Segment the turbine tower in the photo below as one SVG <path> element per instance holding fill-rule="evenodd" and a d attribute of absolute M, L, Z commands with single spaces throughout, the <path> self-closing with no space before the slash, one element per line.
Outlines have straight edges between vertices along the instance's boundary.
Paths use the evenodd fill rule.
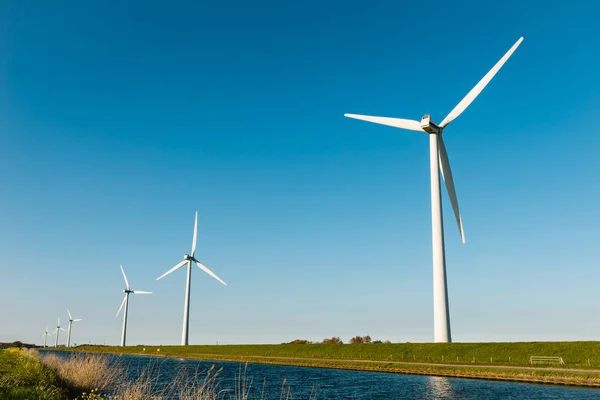
<path fill-rule="evenodd" d="M 196 211 L 193 239 L 191 253 L 191 255 L 185 254 L 183 261 L 182 261 L 171 269 L 156 279 L 159 280 L 187 264 L 187 276 L 184 309 L 184 313 L 182 335 L 181 345 L 188 345 L 189 327 L 190 290 L 191 284 L 192 262 L 195 262 L 198 267 L 223 284 L 226 285 L 226 283 L 210 270 L 195 258 L 195 254 L 197 234 L 198 213 Z"/>
<path fill-rule="evenodd" d="M 128 306 L 128 302 L 129 294 L 133 293 L 134 294 L 152 294 L 152 292 L 142 291 L 136 291 L 132 290 L 129 284 L 125 273 L 122 266 L 120 266 L 126 284 L 126 288 L 122 291 L 126 294 L 116 315 L 117 317 L 124 306 L 124 314 L 122 332 L 121 342 L 121 346 L 126 346 L 126 330 L 127 326 Z"/>
<path fill-rule="evenodd" d="M 82 320 L 83 319 L 73 319 L 73 318 L 69 310 L 67 308 L 67 310 L 69 317 L 68 333 L 66 334 L 68 335 L 67 340 L 67 347 L 70 347 L 71 330 L 73 321 L 74 322 L 78 322 Z"/>
<path fill-rule="evenodd" d="M 54 332 L 55 336 L 56 334 L 55 343 L 55 347 L 58 347 L 59 335 L 60 330 L 66 331 L 60 326 L 60 317 L 58 317 L 57 324 L 57 326 Z"/>
<path fill-rule="evenodd" d="M 42 335 L 44 339 L 44 347 L 47 347 L 47 338 L 48 336 L 52 336 L 53 335 L 48 332 L 48 328 L 46 325 L 46 329 L 44 334 Z"/>
<path fill-rule="evenodd" d="M 430 164 L 432 224 L 433 270 L 434 318 L 434 342 L 451 342 L 451 335 L 446 272 L 444 240 L 440 186 L 440 168 L 451 202 L 455 215 L 462 241 L 465 244 L 464 231 L 448 157 L 442 137 L 444 128 L 462 113 L 480 93 L 522 42 L 522 36 L 494 66 L 443 120 L 438 126 L 431 119 L 429 115 L 425 115 L 420 121 L 395 118 L 379 117 L 351 114 L 344 114 L 347 117 L 409 130 L 429 133 L 430 149 Z"/>

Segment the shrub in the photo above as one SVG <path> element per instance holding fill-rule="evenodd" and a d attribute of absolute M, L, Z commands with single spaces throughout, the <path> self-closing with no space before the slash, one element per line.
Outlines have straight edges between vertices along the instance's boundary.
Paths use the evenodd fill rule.
<path fill-rule="evenodd" d="M 322 341 L 322 344 L 343 344 L 343 342 L 339 337 L 335 337 L 335 336 L 331 338 L 327 338 Z"/>

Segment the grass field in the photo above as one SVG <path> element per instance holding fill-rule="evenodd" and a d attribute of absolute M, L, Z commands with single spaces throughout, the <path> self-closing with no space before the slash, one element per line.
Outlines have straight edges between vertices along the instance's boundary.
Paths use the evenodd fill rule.
<path fill-rule="evenodd" d="M 80 346 L 76 350 L 84 351 L 160 355 L 176 357 L 200 357 L 217 356 L 237 359 L 250 356 L 269 357 L 305 358 L 340 360 L 367 360 L 389 362 L 437 363 L 450 365 L 465 364 L 476 366 L 482 365 L 530 366 L 529 356 L 561 356 L 566 364 L 560 368 L 593 369 L 600 369 L 600 342 L 516 342 L 514 343 L 421 343 L 377 344 L 291 344 L 269 345 L 231 345 L 171 346 L 136 346 L 122 347 L 100 346 Z"/>
<path fill-rule="evenodd" d="M 8 400 L 25 400 L 29 399 L 36 400 L 61 400 L 67 398 L 64 390 L 61 388 L 56 376 L 50 369 L 42 364 L 38 358 L 18 349 L 0 350 L 0 398 Z"/>

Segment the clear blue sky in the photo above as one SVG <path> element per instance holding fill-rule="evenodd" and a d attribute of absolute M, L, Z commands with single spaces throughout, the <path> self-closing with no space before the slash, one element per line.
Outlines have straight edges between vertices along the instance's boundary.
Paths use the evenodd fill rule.
<path fill-rule="evenodd" d="M 158 282 L 154 280 L 190 251 L 194 211 L 199 211 L 198 257 L 229 284 L 226 288 L 195 267 L 193 275 L 190 343 L 268 343 L 360 334 L 391 341 L 432 341 L 433 330 L 428 136 L 343 118 L 345 112 L 419 119 L 426 112 L 439 122 L 521 35 L 523 44 L 469 109 L 446 130 L 445 136 L 464 221 L 467 245 L 462 244 L 444 191 L 448 277 L 454 341 L 569 340 L 600 339 L 599 245 L 600 203 L 599 131 L 596 127 L 600 106 L 600 5 L 595 2 L 498 1 L 485 4 L 476 1 L 386 2 L 148 2 L 144 1 L 40 2 L 4 1 L 0 3 L 0 327 L 0 341 L 40 342 L 44 327 L 66 317 L 66 308 L 83 320 L 73 330 L 73 342 L 119 343 L 121 319 L 115 318 L 124 286 L 118 265 L 123 264 L 134 289 L 154 291 L 154 295 L 131 298 L 128 342 L 176 345 L 180 340 L 185 280 L 183 269 Z"/>

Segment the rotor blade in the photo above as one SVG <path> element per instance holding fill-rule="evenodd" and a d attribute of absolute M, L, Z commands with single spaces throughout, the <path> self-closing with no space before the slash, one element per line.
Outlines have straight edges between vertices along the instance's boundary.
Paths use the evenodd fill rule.
<path fill-rule="evenodd" d="M 56 328 L 53 333 L 53 336 L 56 332 L 57 334 L 58 329 L 59 328 Z"/>
<path fill-rule="evenodd" d="M 459 209 L 458 202 L 447 152 L 443 140 L 442 135 L 438 135 L 438 151 L 440 162 L 442 175 L 449 195 L 456 219 L 463 244 L 465 242 L 465 238 L 462 221 Z"/>
<path fill-rule="evenodd" d="M 199 267 L 208 274 L 220 282 L 224 285 L 228 285 L 222 280 L 215 274 L 205 266 L 199 262 L 197 260 L 196 263 L 198 266 Z"/>
<path fill-rule="evenodd" d="M 73 319 L 71 314 L 69 310 L 67 308 L 68 316 L 69 314 L 69 319 L 72 320 Z"/>
<path fill-rule="evenodd" d="M 61 327 L 60 329 L 66 332 L 66 330 L 65 329 Z"/>
<path fill-rule="evenodd" d="M 125 294 L 125 295 L 119 309 L 118 308 L 118 313 L 117 311 L 116 316 L 118 316 L 125 303 L 127 299 L 127 294 Z"/>
<path fill-rule="evenodd" d="M 122 266 L 120 265 L 121 270 L 125 281 L 127 290 L 130 290 L 130 288 L 126 275 Z"/>
<path fill-rule="evenodd" d="M 345 117 L 371 122 L 375 123 L 409 130 L 426 132 L 422 129 L 419 121 L 404 119 L 384 117 L 371 116 L 351 114 L 344 114 Z"/>
<path fill-rule="evenodd" d="M 134 291 L 131 293 L 136 294 L 152 294 L 152 292 L 144 291 Z"/>
<path fill-rule="evenodd" d="M 77 322 L 82 321 L 82 319 L 74 319 L 73 322 Z"/>
<path fill-rule="evenodd" d="M 184 260 L 182 261 L 170 270 L 165 273 L 156 279 L 157 280 L 159 280 L 175 271 L 180 268 L 188 262 L 188 260 Z"/>
<path fill-rule="evenodd" d="M 198 214 L 198 212 L 196 212 L 195 219 L 194 232 L 193 236 L 193 240 L 192 247 L 191 256 L 194 257 L 196 247 L 197 235 Z"/>
<path fill-rule="evenodd" d="M 461 114 L 480 93 L 500 69 L 521 43 L 524 37 L 521 37 L 506 53 L 494 66 L 461 101 L 446 117 L 439 125 L 442 129 L 446 126 Z"/>

